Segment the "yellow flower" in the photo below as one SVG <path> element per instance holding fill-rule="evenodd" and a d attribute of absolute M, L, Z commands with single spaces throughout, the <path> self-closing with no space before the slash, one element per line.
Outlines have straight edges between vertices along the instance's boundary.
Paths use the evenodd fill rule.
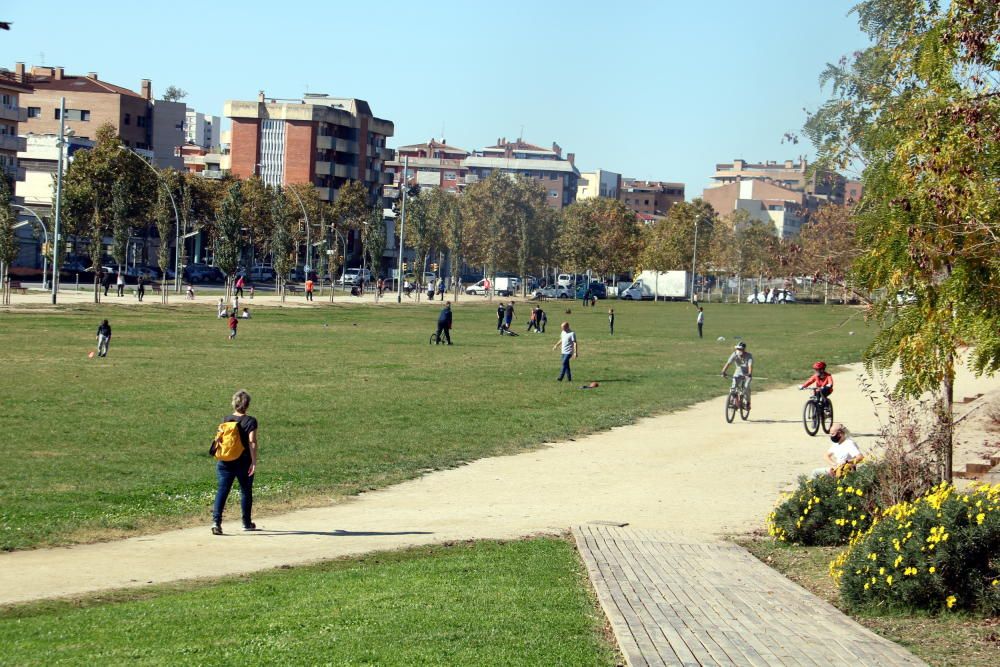
<path fill-rule="evenodd" d="M 928 572 L 932 574 L 935 573 L 936 569 L 934 566 L 930 566 L 932 567 L 929 567 Z"/>
<path fill-rule="evenodd" d="M 889 575 L 886 579 L 888 585 L 892 586 L 893 576 L 891 575 Z"/>
<path fill-rule="evenodd" d="M 976 518 L 977 524 L 981 524 L 980 525 L 984 522 L 985 518 L 985 514 L 983 513 L 977 513 Z"/>
<path fill-rule="evenodd" d="M 956 597 L 953 595 L 951 595 L 946 598 L 947 608 L 952 608 L 956 602 Z"/>

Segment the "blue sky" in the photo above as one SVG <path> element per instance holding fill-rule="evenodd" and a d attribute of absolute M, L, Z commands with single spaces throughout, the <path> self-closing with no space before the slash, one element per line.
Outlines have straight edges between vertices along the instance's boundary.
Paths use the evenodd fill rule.
<path fill-rule="evenodd" d="M 805 108 L 815 108 L 824 97 L 817 80 L 823 65 L 866 45 L 847 1 L 780 0 L 695 2 L 634 0 L 630 2 L 399 2 L 392 0 L 341 2 L 274 1 L 157 3 L 111 1 L 90 3 L 23 0 L 2 5 L 0 20 L 14 21 L 13 31 L 0 33 L 0 65 L 12 69 L 16 61 L 62 66 L 70 73 L 97 71 L 102 79 L 137 90 L 141 78 L 151 78 L 157 97 L 172 83 L 190 92 L 185 102 L 202 112 L 220 114 L 225 99 L 253 99 L 261 88 L 274 97 L 299 97 L 305 90 L 367 99 L 376 115 L 395 122 L 394 146 L 445 136 L 449 143 L 468 149 L 491 145 L 498 137 L 517 138 L 548 147 L 554 140 L 575 156 L 581 170 L 601 168 L 640 178 L 685 182 L 689 199 L 700 194 L 717 163 L 740 157 L 752 161 L 810 156 L 811 146 L 781 144 L 784 132 L 801 128 Z M 63 16 L 89 20 L 59 20 Z"/>

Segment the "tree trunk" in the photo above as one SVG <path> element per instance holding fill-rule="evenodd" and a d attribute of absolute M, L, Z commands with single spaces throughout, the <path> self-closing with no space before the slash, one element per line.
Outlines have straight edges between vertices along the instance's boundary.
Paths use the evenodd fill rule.
<path fill-rule="evenodd" d="M 737 303 L 742 305 L 743 301 L 742 292 L 743 294 L 742 276 L 738 274 L 737 277 Z"/>
<path fill-rule="evenodd" d="M 953 446 L 954 414 L 953 410 L 954 402 L 954 355 L 949 355 L 944 379 L 942 384 L 944 407 L 938 418 L 942 420 L 943 440 L 943 463 L 942 480 L 951 483 L 953 478 Z"/>
<path fill-rule="evenodd" d="M 99 276 L 95 271 L 94 284 L 94 303 L 100 303 L 100 290 L 101 286 L 100 283 Z"/>

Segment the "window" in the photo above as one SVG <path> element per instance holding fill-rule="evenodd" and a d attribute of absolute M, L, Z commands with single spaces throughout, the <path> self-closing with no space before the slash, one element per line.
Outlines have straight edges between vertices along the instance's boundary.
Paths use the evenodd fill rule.
<path fill-rule="evenodd" d="M 555 198 L 559 196 L 559 195 L 558 191 L 554 190 L 550 190 L 549 192 L 549 196 Z"/>
<path fill-rule="evenodd" d="M 647 206 L 649 205 L 649 200 L 647 199 L 644 200 L 644 205 Z"/>
<path fill-rule="evenodd" d="M 123 121 L 124 125 L 131 125 L 131 116 L 129 113 L 125 113 Z"/>
<path fill-rule="evenodd" d="M 54 112 L 54 119 L 59 120 L 60 118 L 60 109 L 55 107 Z"/>
<path fill-rule="evenodd" d="M 90 110 L 80 110 L 79 112 L 81 121 L 89 121 L 90 119 L 90 114 L 91 114 Z"/>
<path fill-rule="evenodd" d="M 147 122 L 147 118 L 144 116 L 137 116 L 136 119 L 136 123 L 138 127 L 146 127 Z"/>
<path fill-rule="evenodd" d="M 445 172 L 444 177 L 445 180 L 456 180 L 457 177 L 455 172 Z"/>
<path fill-rule="evenodd" d="M 27 107 L 27 118 L 33 118 L 40 117 L 41 111 L 40 107 Z"/>

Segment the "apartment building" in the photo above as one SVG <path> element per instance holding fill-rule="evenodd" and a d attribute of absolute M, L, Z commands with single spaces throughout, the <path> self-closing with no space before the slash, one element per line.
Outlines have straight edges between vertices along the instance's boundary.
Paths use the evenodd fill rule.
<path fill-rule="evenodd" d="M 595 171 L 581 172 L 578 182 L 576 200 L 580 201 L 598 197 L 614 199 L 618 199 L 622 183 L 622 178 L 620 174 L 599 169 Z"/>
<path fill-rule="evenodd" d="M 786 160 L 781 163 L 774 161 L 768 161 L 761 163 L 751 163 L 738 158 L 729 163 L 717 163 L 710 188 L 734 183 L 746 180 L 758 180 L 771 182 L 779 186 L 810 195 L 816 199 L 840 204 L 844 204 L 844 188 L 846 181 L 841 175 L 834 172 L 809 170 L 807 161 L 801 156 L 798 161 Z"/>
<path fill-rule="evenodd" d="M 85 75 L 70 75 L 61 67 L 33 67 L 27 71 L 23 63 L 16 63 L 15 77 L 31 86 L 31 93 L 23 97 L 27 120 L 21 128 L 21 134 L 58 134 L 60 124 L 60 98 L 66 98 L 65 126 L 74 136 L 87 140 L 96 138 L 97 128 L 109 122 L 127 147 L 152 151 L 157 167 L 183 169 L 183 161 L 175 155 L 177 148 L 183 144 L 183 127 L 185 104 L 153 99 L 152 84 L 149 79 L 141 80 L 138 92 L 101 80 L 97 72 L 90 72 Z"/>
<path fill-rule="evenodd" d="M 449 192 L 457 192 L 464 186 L 467 169 L 463 161 L 470 155 L 469 151 L 447 144 L 445 139 L 438 141 L 432 138 L 428 142 L 403 146 L 395 148 L 396 158 L 386 163 L 386 169 L 392 176 L 392 189 L 397 191 L 402 178 L 405 159 L 408 166 L 408 184 L 439 188 Z"/>
<path fill-rule="evenodd" d="M 184 128 L 184 137 L 186 145 L 193 145 L 201 147 L 210 151 L 219 148 L 221 143 L 221 117 L 205 114 L 188 107 L 185 113 Z"/>
<path fill-rule="evenodd" d="M 727 215 L 737 210 L 747 211 L 752 219 L 772 224 L 778 236 L 787 238 L 797 235 L 802 226 L 808 219 L 811 208 L 810 203 L 810 195 L 778 184 L 768 180 L 751 179 L 731 182 L 725 185 L 704 189 L 703 199 L 708 203 L 721 215 Z"/>
<path fill-rule="evenodd" d="M 495 145 L 475 151 L 463 161 L 468 171 L 466 182 L 474 182 L 487 177 L 494 172 L 520 175 L 538 182 L 546 192 L 547 203 L 554 208 L 561 209 L 575 202 L 580 174 L 575 165 L 575 154 L 569 153 L 563 158 L 561 146 L 554 142 L 550 150 L 520 140 L 507 142 L 506 138 L 500 138 Z"/>
<path fill-rule="evenodd" d="M 685 200 L 685 185 L 681 183 L 628 179 L 623 181 L 618 197 L 620 201 L 645 219 L 647 215 L 655 218 L 665 216 L 673 205 Z"/>
<path fill-rule="evenodd" d="M 395 154 L 385 146 L 387 138 L 393 136 L 394 127 L 391 121 L 375 117 L 366 101 L 352 98 L 337 98 L 321 94 L 311 94 L 299 99 L 267 98 L 262 91 L 255 101 L 226 101 L 224 115 L 232 120 L 230 156 L 232 174 L 241 179 L 257 174 L 266 184 L 311 183 L 317 187 L 321 200 L 334 201 L 341 187 L 350 181 L 359 181 L 368 190 L 371 204 L 382 204 L 382 187 L 391 181 L 391 175 L 384 166 Z"/>
<path fill-rule="evenodd" d="M 23 131 L 23 125 L 27 118 L 27 113 L 22 103 L 22 98 L 31 92 L 31 88 L 8 71 L 0 71 L 0 172 L 10 180 L 15 181 L 24 180 L 23 170 L 18 167 L 18 152 L 24 150 L 25 140 L 19 136 Z"/>

